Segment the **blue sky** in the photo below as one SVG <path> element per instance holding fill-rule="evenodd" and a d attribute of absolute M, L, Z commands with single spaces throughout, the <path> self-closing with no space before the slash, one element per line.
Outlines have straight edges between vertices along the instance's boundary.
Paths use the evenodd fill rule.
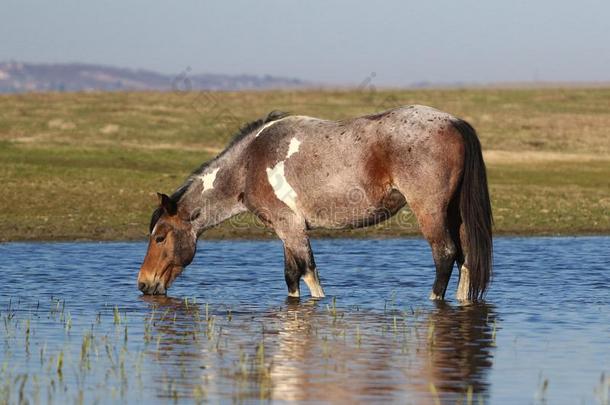
<path fill-rule="evenodd" d="M 216 1 L 197 0 L 165 1 L 3 0 L 0 9 L 0 59 L 39 62 L 87 62 L 155 70 L 167 73 L 177 73 L 189 66 L 195 72 L 271 74 L 296 77 L 329 84 L 359 84 L 374 71 L 377 85 L 399 86 L 424 81 L 443 83 L 455 82 L 564 81 L 610 81 L 610 1 L 595 0 L 485 1 L 429 0 L 416 2 L 395 0 L 372 2 L 340 0 L 332 1 L 260 0 Z"/>

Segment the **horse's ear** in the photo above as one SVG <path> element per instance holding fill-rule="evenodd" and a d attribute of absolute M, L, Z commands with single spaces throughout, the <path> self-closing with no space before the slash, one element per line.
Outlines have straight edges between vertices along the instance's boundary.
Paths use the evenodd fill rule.
<path fill-rule="evenodd" d="M 165 194 L 159 193 L 157 193 L 159 200 L 160 207 L 168 214 L 171 215 L 175 215 L 177 212 L 177 204 L 170 197 Z"/>

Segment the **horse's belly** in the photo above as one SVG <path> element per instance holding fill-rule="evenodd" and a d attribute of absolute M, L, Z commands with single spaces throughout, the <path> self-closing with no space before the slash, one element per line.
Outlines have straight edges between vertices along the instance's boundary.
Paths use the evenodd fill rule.
<path fill-rule="evenodd" d="M 406 203 L 404 196 L 394 188 L 379 196 L 368 195 L 358 188 L 354 188 L 349 192 L 342 195 L 329 196 L 325 199 L 319 199 L 314 203 L 304 208 L 302 213 L 310 228 L 342 229 L 357 228 L 373 225 L 389 218 L 401 209 Z"/>

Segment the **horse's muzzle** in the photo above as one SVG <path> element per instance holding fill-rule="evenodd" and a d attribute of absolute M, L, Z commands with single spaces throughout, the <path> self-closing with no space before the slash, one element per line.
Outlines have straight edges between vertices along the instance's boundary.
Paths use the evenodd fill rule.
<path fill-rule="evenodd" d="M 142 281 L 138 282 L 138 289 L 147 295 L 164 295 L 166 294 L 166 290 L 162 283 L 159 281 L 155 281 L 149 284 L 150 283 L 140 282 Z"/>

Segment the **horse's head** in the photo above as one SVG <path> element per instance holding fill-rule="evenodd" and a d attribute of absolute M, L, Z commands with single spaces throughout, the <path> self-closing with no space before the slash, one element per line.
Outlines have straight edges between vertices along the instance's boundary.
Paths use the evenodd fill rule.
<path fill-rule="evenodd" d="M 181 218 L 176 202 L 166 195 L 159 193 L 160 205 L 154 212 L 151 220 L 150 231 L 150 238 L 146 256 L 139 272 L 137 283 L 140 290 L 145 294 L 164 294 L 174 280 L 192 260 L 195 254 L 197 237 L 191 218 Z"/>

